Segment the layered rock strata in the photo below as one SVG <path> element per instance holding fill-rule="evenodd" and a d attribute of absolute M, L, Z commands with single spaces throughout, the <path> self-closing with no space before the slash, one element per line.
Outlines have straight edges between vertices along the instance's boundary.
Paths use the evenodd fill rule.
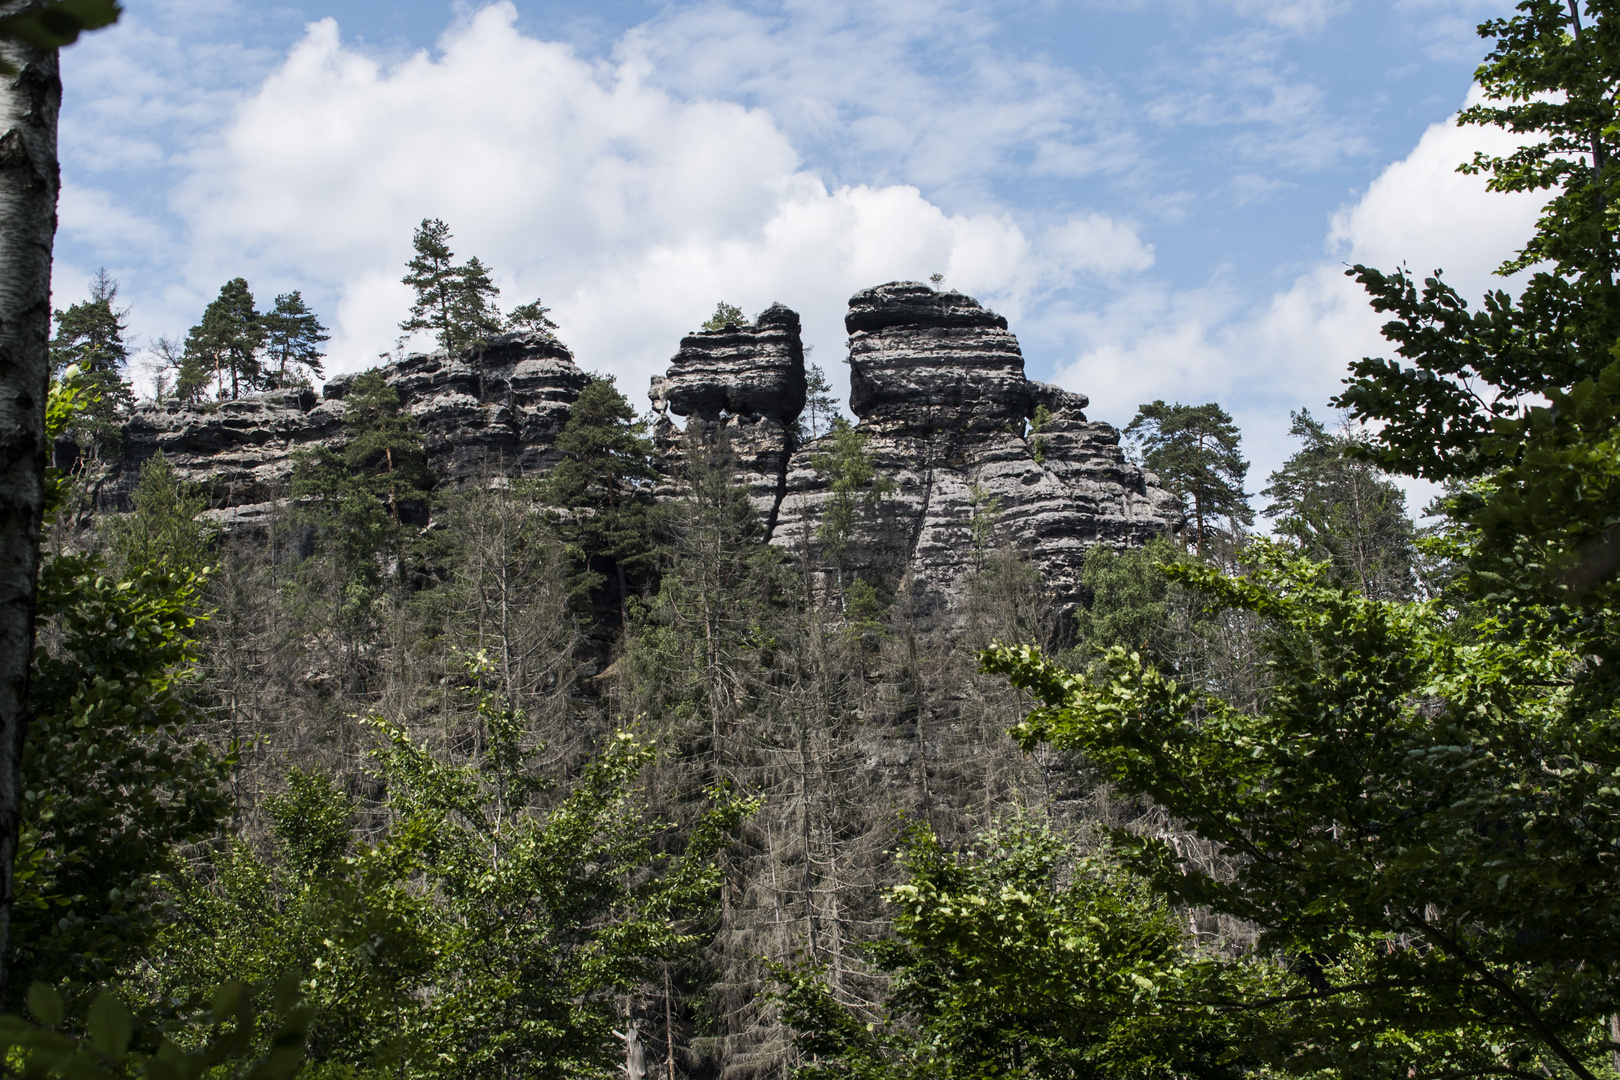
<path fill-rule="evenodd" d="M 410 356 L 382 368 L 385 380 L 399 392 L 403 407 L 419 421 L 431 466 L 443 476 L 461 480 L 487 472 L 505 476 L 543 474 L 558 460 L 554 445 L 572 403 L 587 382 L 565 345 L 543 334 L 507 334 L 481 350 L 465 349 L 453 357 L 443 350 Z M 96 485 L 96 505 L 103 510 L 126 510 L 143 462 L 160 450 L 186 480 L 200 486 L 209 496 L 213 516 L 229 526 L 251 525 L 266 517 L 285 490 L 299 450 L 342 442 L 343 399 L 356 376 L 334 378 L 319 396 L 307 389 L 266 393 L 199 407 L 141 404 L 124 428 L 120 455 Z"/>
<path fill-rule="evenodd" d="M 846 327 L 850 333 L 851 405 L 878 471 L 898 486 L 874 506 L 859 509 L 842 568 L 846 577 L 861 576 L 888 590 L 909 589 L 913 611 L 926 617 L 954 608 L 972 571 L 996 548 L 1007 547 L 1032 559 L 1061 608 L 1071 608 L 1087 599 L 1079 577 L 1086 550 L 1099 543 L 1124 548 L 1181 527 L 1180 503 L 1151 476 L 1126 461 L 1114 427 L 1085 418 L 1086 397 L 1025 379 L 1020 348 L 1004 319 L 959 293 L 936 294 L 920 283 L 889 283 L 852 296 Z M 818 533 L 832 494 L 817 457 L 826 448 L 813 443 L 792 454 L 771 540 L 826 562 Z M 1038 430 L 1025 423 L 1039 415 Z"/>
<path fill-rule="evenodd" d="M 1152 477 L 1126 462 L 1113 427 L 1087 420 L 1085 397 L 1025 379 L 1021 350 L 1005 319 L 961 294 L 897 281 L 852 296 L 847 317 L 852 406 L 878 471 L 897 486 L 875 506 L 859 509 L 842 568 L 887 590 L 908 589 L 912 611 L 946 614 L 990 549 L 1008 547 L 1032 559 L 1062 607 L 1084 601 L 1079 575 L 1086 550 L 1098 543 L 1124 548 L 1181 526 L 1180 506 Z M 821 461 L 826 439 L 800 447 L 799 417 L 807 396 L 799 315 L 775 304 L 752 323 L 689 334 L 650 393 L 660 417 L 654 429 L 668 479 L 677 477 L 690 438 L 730 443 L 737 471 L 774 544 L 802 550 L 826 566 L 820 530 L 831 495 Z M 543 334 L 512 334 L 482 349 L 412 355 L 381 369 L 421 427 L 432 466 L 445 478 L 545 474 L 559 459 L 554 442 L 587 378 L 564 346 Z M 217 517 L 232 526 L 251 526 L 271 513 L 290 478 L 299 449 L 341 443 L 343 403 L 354 377 L 331 380 L 319 396 L 310 390 L 283 391 L 200 408 L 143 405 L 125 427 L 120 458 L 107 469 L 95 493 L 103 510 L 126 509 L 142 463 L 161 450 L 186 479 L 206 489 Z M 684 432 L 670 418 L 685 417 Z"/>
<path fill-rule="evenodd" d="M 712 445 L 723 439 L 736 459 L 735 481 L 745 487 L 768 530 L 773 527 L 782 495 L 788 460 L 798 437 L 798 418 L 806 402 L 806 378 L 799 314 L 778 303 L 763 311 L 753 323 L 697 332 L 683 338 L 665 376 L 654 379 L 649 395 L 660 418 L 654 428 L 667 476 L 675 476 L 685 458 L 687 439 L 697 437 Z M 683 432 L 669 419 L 669 413 L 687 419 Z"/>

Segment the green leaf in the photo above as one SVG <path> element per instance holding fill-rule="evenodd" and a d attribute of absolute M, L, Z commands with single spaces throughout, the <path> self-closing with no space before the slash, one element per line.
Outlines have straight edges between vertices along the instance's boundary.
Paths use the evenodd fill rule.
<path fill-rule="evenodd" d="M 57 49 L 74 43 L 82 32 L 102 28 L 117 22 L 122 10 L 116 0 L 57 0 L 44 6 L 0 19 L 0 38 L 22 42 L 41 50 Z"/>
<path fill-rule="evenodd" d="M 42 982 L 37 981 L 31 984 L 27 993 L 27 1002 L 29 1013 L 38 1023 L 47 1028 L 56 1028 L 62 1024 L 65 1012 L 62 1000 L 58 992 L 52 987 Z"/>
<path fill-rule="evenodd" d="M 87 1024 L 92 1043 L 99 1051 L 121 1061 L 127 1054 L 133 1031 L 133 1018 L 122 1002 L 111 991 L 103 991 L 93 1002 L 88 1013 Z"/>

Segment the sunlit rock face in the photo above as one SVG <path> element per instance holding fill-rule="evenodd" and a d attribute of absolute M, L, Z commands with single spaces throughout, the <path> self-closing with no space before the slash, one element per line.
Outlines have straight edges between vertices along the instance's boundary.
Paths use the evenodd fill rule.
<path fill-rule="evenodd" d="M 443 350 L 410 356 L 381 368 L 386 382 L 398 391 L 404 409 L 418 419 L 430 463 L 441 477 L 460 481 L 482 476 L 544 475 L 556 462 L 555 440 L 587 379 L 563 344 L 544 334 L 506 334 L 481 349 L 468 348 L 453 356 Z M 96 487 L 95 502 L 101 510 L 126 510 L 143 463 L 161 451 L 185 479 L 207 492 L 213 516 L 229 528 L 267 522 L 286 490 L 299 449 L 342 445 L 343 400 L 356 376 L 347 374 L 328 382 L 320 395 L 309 389 L 270 392 L 196 407 L 168 404 L 139 406 L 124 427 L 119 457 L 105 469 Z"/>
<path fill-rule="evenodd" d="M 1005 318 L 980 306 L 975 299 L 956 292 L 938 292 L 926 284 L 900 281 L 860 291 L 851 297 L 845 323 L 849 335 L 850 409 L 865 423 L 883 431 L 925 433 L 943 430 L 985 432 L 1020 428 L 1030 408 L 1022 354 Z"/>
<path fill-rule="evenodd" d="M 654 430 L 670 483 L 663 488 L 668 495 L 676 492 L 689 438 L 700 438 L 712 446 L 722 439 L 735 459 L 734 479 L 746 489 L 767 530 L 773 527 L 790 454 L 797 442 L 799 416 L 806 401 L 806 376 L 799 315 L 778 303 L 763 311 L 752 323 L 696 332 L 683 338 L 665 376 L 654 379 L 649 395 L 661 417 Z M 687 419 L 683 432 L 667 417 L 669 413 Z"/>
<path fill-rule="evenodd" d="M 1180 505 L 1156 480 L 1125 460 L 1115 428 L 1085 419 L 1086 397 L 1025 379 L 1020 348 L 1005 319 L 959 293 L 937 293 L 924 283 L 898 282 L 860 291 L 851 298 L 848 317 L 851 406 L 877 467 L 898 489 L 859 513 L 844 561 L 843 576 L 865 578 L 886 592 L 905 593 L 912 611 L 922 617 L 948 614 L 962 599 L 971 577 L 994 550 L 1010 550 L 1032 560 L 1062 610 L 1086 601 L 1079 575 L 1086 551 L 1097 543 L 1126 548 L 1181 527 Z M 821 528 L 831 495 L 820 456 L 826 446 L 812 443 L 792 454 L 771 541 L 807 553 L 825 565 Z"/>
<path fill-rule="evenodd" d="M 863 290 L 852 296 L 847 316 L 852 409 L 877 469 L 897 487 L 874 506 L 858 508 L 842 570 L 906 601 L 918 617 L 949 616 L 989 554 L 1007 549 L 1033 562 L 1061 609 L 1085 601 L 1079 569 L 1092 545 L 1133 546 L 1182 526 L 1178 502 L 1122 455 L 1116 430 L 1085 418 L 1086 397 L 1026 379 L 1019 344 L 1004 318 L 967 296 L 912 282 L 895 282 Z M 649 393 L 659 417 L 654 429 L 664 474 L 654 498 L 678 497 L 692 441 L 729 447 L 733 479 L 747 491 L 770 542 L 806 554 L 833 585 L 821 530 L 831 494 L 824 464 L 828 438 L 803 444 L 799 420 L 807 396 L 798 313 L 775 304 L 749 323 L 689 334 Z M 479 349 L 410 355 L 380 370 L 419 424 L 432 467 L 450 483 L 546 475 L 558 460 L 556 440 L 587 378 L 564 345 L 544 334 L 508 334 Z M 142 405 L 125 426 L 120 457 L 100 468 L 95 503 L 103 511 L 126 510 L 143 462 L 159 451 L 208 494 L 215 515 L 228 527 L 261 527 L 282 507 L 299 449 L 342 445 L 343 402 L 356 377 L 343 376 L 314 391 L 279 391 L 201 407 Z"/>

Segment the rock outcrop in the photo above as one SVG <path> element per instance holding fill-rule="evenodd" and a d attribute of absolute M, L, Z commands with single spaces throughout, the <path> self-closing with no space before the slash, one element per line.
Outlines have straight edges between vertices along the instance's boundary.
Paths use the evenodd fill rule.
<path fill-rule="evenodd" d="M 852 297 L 846 327 L 850 334 L 851 404 L 878 472 L 896 482 L 896 491 L 858 512 L 842 570 L 888 589 L 910 588 L 913 610 L 924 617 L 950 612 L 972 571 L 993 547 L 1008 547 L 1034 560 L 1060 607 L 1071 608 L 1086 600 L 1079 576 L 1086 551 L 1095 544 L 1130 547 L 1181 527 L 1179 502 L 1152 477 L 1125 460 L 1115 428 L 1085 418 L 1086 397 L 1025 379 L 1021 351 L 1005 320 L 968 297 L 902 281 L 865 290 Z M 807 551 L 825 563 L 819 531 L 832 494 L 817 459 L 823 448 L 813 444 L 792 454 L 771 542 Z M 1036 430 L 1025 423 L 1039 415 L 1043 421 Z"/>
<path fill-rule="evenodd" d="M 789 457 L 797 440 L 799 416 L 806 402 L 806 378 L 799 314 L 777 303 L 764 311 L 751 324 L 697 332 L 683 338 L 665 376 L 654 379 L 649 395 L 660 418 L 654 429 L 667 473 L 673 474 L 684 458 L 685 440 L 696 435 L 711 443 L 723 437 L 737 460 L 736 481 L 745 487 L 770 532 L 781 500 Z M 667 413 L 686 418 L 685 431 L 676 429 Z"/>
<path fill-rule="evenodd" d="M 1021 425 L 1030 412 L 1022 353 L 1004 317 L 981 307 L 977 301 L 958 292 L 938 292 L 926 284 L 902 282 L 862 290 L 851 297 L 845 323 L 849 335 L 850 409 L 869 427 L 887 432 L 1005 432 Z"/>
<path fill-rule="evenodd" d="M 541 475 L 556 462 L 555 439 L 586 380 L 565 346 L 544 334 L 506 334 L 481 350 L 469 348 L 452 357 L 445 350 L 411 355 L 382 369 L 386 381 L 399 392 L 403 407 L 419 420 L 431 466 L 443 476 L 462 480 L 486 471 L 503 475 Z M 343 398 L 356 376 L 332 379 L 319 397 L 309 389 L 271 392 L 197 408 L 172 404 L 139 406 L 123 431 L 120 455 L 95 487 L 96 506 L 103 510 L 126 510 L 142 465 L 160 450 L 186 480 L 200 486 L 209 496 L 212 515 L 230 527 L 254 525 L 268 515 L 287 486 L 298 450 L 342 442 Z"/>
<path fill-rule="evenodd" d="M 1086 397 L 1025 379 L 1022 352 L 1005 319 L 967 296 L 905 281 L 863 290 L 851 298 L 848 317 L 851 408 L 878 471 L 896 488 L 874 506 L 859 508 L 841 569 L 888 590 L 909 589 L 913 612 L 949 614 L 974 567 L 994 548 L 1009 547 L 1033 560 L 1062 607 L 1084 602 L 1079 574 L 1086 550 L 1097 543 L 1126 547 L 1181 526 L 1180 506 L 1151 476 L 1125 461 L 1115 429 L 1085 418 Z M 690 438 L 726 439 L 737 458 L 736 477 L 760 512 L 771 542 L 828 562 L 819 532 L 832 496 L 821 460 L 827 438 L 801 446 L 799 418 L 807 397 L 799 315 L 777 304 L 751 322 L 683 337 L 666 375 L 652 381 L 656 436 L 667 476 L 675 477 Z M 421 427 L 432 467 L 451 480 L 544 474 L 557 462 L 556 438 L 587 379 L 564 346 L 544 334 L 508 334 L 480 350 L 415 354 L 381 369 Z M 341 442 L 343 401 L 355 377 L 345 375 L 323 389 L 268 393 L 201 408 L 143 405 L 124 429 L 121 457 L 108 468 L 95 493 L 101 510 L 126 509 L 143 461 L 161 450 L 186 479 L 206 489 L 215 515 L 231 526 L 252 526 L 271 512 L 287 486 L 298 450 Z"/>

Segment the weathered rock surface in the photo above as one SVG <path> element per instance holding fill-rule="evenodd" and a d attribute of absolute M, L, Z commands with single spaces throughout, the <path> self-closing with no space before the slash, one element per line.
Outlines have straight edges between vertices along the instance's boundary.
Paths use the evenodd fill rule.
<path fill-rule="evenodd" d="M 1180 506 L 1152 477 L 1125 461 L 1115 429 L 1086 419 L 1084 396 L 1025 379 L 1021 351 L 1004 318 L 961 294 L 900 281 L 863 290 L 851 298 L 848 316 L 852 406 L 878 470 L 898 485 L 878 506 L 860 509 L 843 568 L 891 591 L 910 584 L 913 611 L 948 615 L 973 570 L 992 548 L 1008 547 L 1033 559 L 1061 606 L 1084 601 L 1079 575 L 1085 552 L 1093 545 L 1131 546 L 1181 526 Z M 775 304 L 751 323 L 683 337 L 666 375 L 652 381 L 656 436 L 667 475 L 676 475 L 690 438 L 726 439 L 737 459 L 736 480 L 746 488 L 774 544 L 805 550 L 825 564 L 819 530 L 831 493 L 816 463 L 823 444 L 798 445 L 806 385 L 799 316 Z M 414 354 L 381 370 L 421 426 L 432 467 L 449 479 L 544 474 L 557 462 L 556 438 L 587 378 L 561 343 L 541 334 L 510 334 L 477 352 Z M 320 397 L 308 390 L 264 394 L 199 409 L 171 405 L 139 407 L 124 431 L 122 455 L 107 471 L 96 492 L 103 510 L 126 509 L 142 463 L 161 450 L 185 478 L 206 488 L 217 516 L 232 525 L 252 525 L 271 513 L 292 474 L 297 450 L 341 442 L 343 403 L 354 376 L 331 380 Z M 684 433 L 669 416 L 686 417 Z"/>
<path fill-rule="evenodd" d="M 915 610 L 924 616 L 949 612 L 987 549 L 1006 546 L 1033 559 L 1061 607 L 1071 608 L 1086 600 L 1079 576 L 1086 551 L 1097 543 L 1129 547 L 1181 527 L 1180 505 L 1156 480 L 1125 460 L 1114 428 L 1085 418 L 1086 397 L 1025 379 L 1021 352 L 1004 319 L 960 294 L 936 294 L 919 283 L 892 283 L 855 294 L 846 324 L 850 331 L 851 403 L 878 470 L 899 486 L 875 506 L 860 510 L 845 559 L 845 576 L 858 575 L 892 591 L 909 582 Z M 812 444 L 792 454 L 771 542 L 823 555 L 817 533 L 831 496 L 827 479 L 815 467 L 820 446 Z M 1044 407 L 1045 423 L 1036 431 L 1024 423 Z"/>
<path fill-rule="evenodd" d="M 956 292 L 937 292 L 925 283 L 897 282 L 863 290 L 852 296 L 845 324 L 849 334 L 850 408 L 864 422 L 884 431 L 1004 431 L 1021 426 L 1030 409 L 1022 353 L 1004 318 L 980 306 L 976 300 Z"/>
<path fill-rule="evenodd" d="M 699 436 L 712 445 L 723 436 L 737 460 L 736 482 L 744 486 L 769 530 L 775 523 L 788 461 L 797 437 L 797 421 L 806 401 L 806 379 L 799 314 L 777 303 L 760 314 L 752 324 L 696 332 L 683 338 L 665 376 L 654 379 L 649 395 L 661 417 L 654 430 L 667 473 L 673 474 L 684 460 L 686 439 Z M 666 413 L 688 418 L 684 431 L 676 429 Z"/>
<path fill-rule="evenodd" d="M 409 356 L 382 369 L 386 381 L 399 391 L 403 407 L 418 419 L 431 465 L 443 476 L 462 480 L 486 470 L 503 475 L 540 474 L 556 463 L 555 439 L 586 379 L 563 344 L 542 334 L 508 334 L 497 338 L 481 352 L 470 348 L 452 357 L 443 350 Z M 356 376 L 349 375 L 330 381 L 319 398 L 310 390 L 271 392 L 196 408 L 172 404 L 139 406 L 124 428 L 121 453 L 96 487 L 96 505 L 103 510 L 126 510 L 143 462 L 160 450 L 186 479 L 207 491 L 213 515 L 229 525 L 249 525 L 268 515 L 290 479 L 297 450 L 342 442 L 342 400 Z"/>

